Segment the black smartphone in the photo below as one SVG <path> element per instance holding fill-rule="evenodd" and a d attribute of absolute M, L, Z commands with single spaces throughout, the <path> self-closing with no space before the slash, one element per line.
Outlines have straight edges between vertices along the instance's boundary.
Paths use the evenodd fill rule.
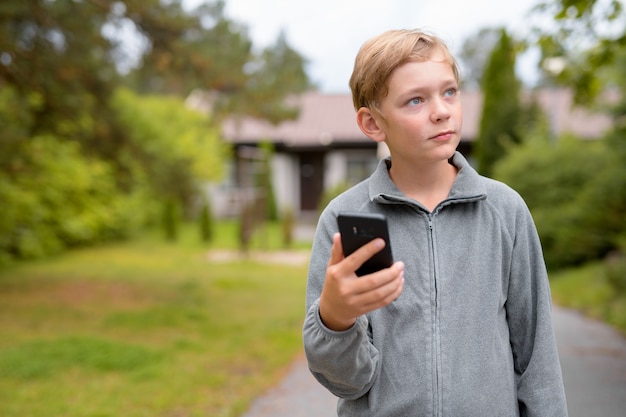
<path fill-rule="evenodd" d="M 366 275 L 391 266 L 393 262 L 386 217 L 382 214 L 372 213 L 348 212 L 340 212 L 337 218 L 342 245 L 345 257 L 349 255 L 365 244 L 376 238 L 381 238 L 385 240 L 386 244 L 384 248 L 369 259 L 356 271 L 357 276 Z"/>

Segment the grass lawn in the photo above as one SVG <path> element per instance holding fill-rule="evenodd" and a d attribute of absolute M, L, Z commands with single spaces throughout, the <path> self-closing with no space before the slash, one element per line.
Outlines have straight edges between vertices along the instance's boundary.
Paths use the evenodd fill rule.
<path fill-rule="evenodd" d="M 209 261 L 207 254 L 209 247 L 200 243 L 191 229 L 186 229 L 177 244 L 168 243 L 156 236 L 116 245 L 73 251 L 58 258 L 12 266 L 0 272 L 0 415 L 4 417 L 109 417 L 137 417 L 238 416 L 243 413 L 251 400 L 279 380 L 287 366 L 300 350 L 307 264 L 287 265 L 242 259 L 221 262 Z M 236 249 L 236 230 L 232 224 L 218 225 L 218 238 L 213 247 Z M 271 250 L 279 246 L 272 229 L 265 236 L 255 238 L 253 248 Z M 296 247 L 307 248 L 309 243 L 301 242 Z"/>
<path fill-rule="evenodd" d="M 606 322 L 626 336 L 626 292 L 616 290 L 611 284 L 608 277 L 609 273 L 606 262 L 594 262 L 577 268 L 559 271 L 551 274 L 551 288 L 553 298 L 556 304 L 580 311 L 592 318 Z M 626 276 L 622 275 L 623 283 Z M 620 270 L 619 275 L 624 273 Z"/>

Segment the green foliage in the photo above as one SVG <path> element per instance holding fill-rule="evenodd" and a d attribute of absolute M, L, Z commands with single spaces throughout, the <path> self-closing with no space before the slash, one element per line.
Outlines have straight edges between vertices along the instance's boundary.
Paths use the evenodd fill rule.
<path fill-rule="evenodd" d="M 155 220 L 155 195 L 161 200 L 175 201 L 187 208 L 195 198 L 200 181 L 218 180 L 222 173 L 223 160 L 227 154 L 216 130 L 205 116 L 185 108 L 181 99 L 157 97 L 140 97 L 127 90 L 118 90 L 113 101 L 118 121 L 130 140 L 116 150 L 118 157 L 114 163 L 108 163 L 95 155 L 87 156 L 78 143 L 51 136 L 44 136 L 27 140 L 24 132 L 16 128 L 2 145 L 12 153 L 3 154 L 3 167 L 6 174 L 0 182 L 0 194 L 5 205 L 4 215 L 0 221 L 0 259 L 41 257 L 71 247 L 127 237 L 148 222 Z M 27 114 L 18 111 L 29 107 L 27 101 L 14 112 L 0 98 L 0 118 L 28 121 Z M 4 93 L 6 101 L 15 97 L 8 88 Z"/>
<path fill-rule="evenodd" d="M 622 216 L 626 211 L 626 174 L 622 168 L 623 162 L 605 140 L 588 142 L 564 137 L 553 145 L 544 140 L 531 140 L 510 150 L 508 155 L 497 164 L 494 171 L 495 177 L 509 184 L 523 196 L 532 211 L 542 241 L 547 264 L 552 267 L 569 266 L 600 258 L 616 247 L 619 237 L 626 229 Z"/>
<path fill-rule="evenodd" d="M 622 22 L 626 16 L 623 2 L 619 0 L 598 1 L 552 0 L 541 3 L 534 12 L 541 17 L 549 17 L 536 22 L 549 22 L 549 25 L 536 25 L 531 32 L 538 36 L 533 41 L 539 46 L 542 56 L 540 64 L 544 70 L 545 59 L 558 57 L 566 64 L 560 73 L 544 73 L 545 81 L 570 87 L 575 95 L 575 102 L 593 109 L 599 106 L 604 111 L 612 107 L 614 126 L 607 139 L 598 145 L 579 144 L 573 160 L 568 160 L 559 143 L 560 150 L 551 150 L 552 170 L 564 173 L 559 178 L 564 184 L 553 182 L 552 189 L 557 185 L 570 193 L 550 210 L 548 201 L 539 202 L 538 225 L 545 236 L 547 248 L 556 253 L 548 252 L 555 265 L 566 265 L 600 257 L 624 246 L 621 242 L 625 237 L 624 214 L 626 210 L 626 173 L 623 168 L 623 161 L 626 156 L 625 97 L 624 69 L 626 65 L 626 33 Z M 599 100 L 608 89 L 617 90 L 620 98 L 615 106 L 609 106 Z M 538 183 L 536 194 L 540 190 L 551 193 Z M 534 158 L 543 158 L 538 149 Z"/>
<path fill-rule="evenodd" d="M 263 155 L 263 160 L 261 161 L 262 167 L 257 179 L 259 188 L 261 189 L 264 196 L 265 208 L 265 216 L 267 221 L 276 221 L 278 218 L 278 209 L 276 205 L 276 200 L 274 190 L 272 183 L 273 174 L 272 167 L 272 159 L 274 155 L 274 148 L 272 142 L 264 142 L 260 144 L 261 151 Z"/>
<path fill-rule="evenodd" d="M 607 280 L 613 289 L 616 295 L 626 298 L 626 255 L 623 253 L 616 253 L 607 260 L 606 273 Z"/>
<path fill-rule="evenodd" d="M 120 194 L 117 190 L 112 170 L 105 162 L 94 159 L 87 159 L 82 156 L 76 143 L 61 141 L 53 137 L 37 137 L 22 144 L 18 155 L 12 160 L 12 172 L 0 180 L 0 199 L 3 203 L 3 214 L 0 218 L 0 259 L 41 257 L 71 247 L 129 236 L 145 223 L 147 208 L 145 192 L 140 191 L 130 194 Z"/>
<path fill-rule="evenodd" d="M 484 71 L 491 53 L 494 47 L 501 37 L 501 32 L 498 28 L 485 27 L 479 29 L 475 34 L 471 35 L 465 39 L 458 53 L 458 57 L 464 69 L 462 79 L 463 85 L 463 89 L 467 88 L 476 89 L 481 85 Z"/>
<path fill-rule="evenodd" d="M 177 201 L 172 199 L 169 199 L 163 203 L 163 228 L 166 239 L 173 242 L 177 240 L 178 236 L 178 229 L 181 219 L 179 205 Z"/>
<path fill-rule="evenodd" d="M 514 42 L 502 28 L 499 41 L 493 50 L 490 57 L 482 79 L 481 87 L 484 99 L 480 123 L 479 136 L 476 143 L 476 152 L 478 164 L 478 170 L 484 175 L 490 176 L 494 164 L 506 154 L 507 145 L 511 143 L 520 143 L 519 125 L 521 108 L 519 95 L 520 83 L 515 74 L 516 52 Z"/>
<path fill-rule="evenodd" d="M 185 108 L 181 98 L 196 88 L 214 93 L 216 98 L 212 111 L 215 119 L 235 112 L 264 117 L 274 122 L 295 115 L 295 109 L 283 107 L 286 96 L 309 88 L 303 58 L 289 46 L 284 36 L 257 56 L 245 27 L 224 16 L 225 1 L 205 2 L 191 12 L 184 9 L 182 0 L 60 1 L 28 0 L 2 2 L 0 9 L 0 117 L 0 194 L 3 210 L 0 222 L 0 264 L 14 258 L 44 256 L 67 248 L 128 236 L 142 223 L 159 221 L 154 201 L 177 200 L 188 215 L 200 181 L 220 179 L 224 158 L 228 156 L 213 120 Z M 123 82 L 145 93 L 173 94 L 177 97 L 141 96 L 119 88 Z M 128 38 L 141 39 L 136 56 L 127 56 Z"/>
<path fill-rule="evenodd" d="M 214 219 L 213 219 L 210 201 L 207 196 L 204 201 L 201 208 L 200 215 L 200 234 L 202 241 L 208 243 L 213 239 L 214 235 Z"/>
<path fill-rule="evenodd" d="M 616 291 L 611 280 L 616 278 L 612 275 L 617 272 L 614 268 L 621 268 L 621 273 L 624 273 L 624 262 L 622 258 L 620 266 L 608 262 L 593 262 L 574 268 L 564 269 L 551 273 L 551 284 L 552 296 L 556 303 L 562 306 L 575 309 L 589 316 L 614 326 L 624 334 L 626 334 L 626 291 Z M 620 280 L 625 279 L 622 274 Z"/>
<path fill-rule="evenodd" d="M 576 103 L 591 107 L 598 104 L 596 100 L 609 86 L 622 92 L 621 97 L 613 109 L 614 127 L 606 139 L 596 144 L 575 141 L 552 147 L 528 149 L 525 158 L 528 172 L 518 169 L 516 174 L 508 173 L 508 178 L 519 186 L 523 196 L 531 196 L 528 201 L 535 217 L 546 251 L 546 259 L 554 266 L 569 265 L 600 258 L 621 247 L 619 242 L 625 237 L 624 214 L 626 210 L 626 173 L 623 168 L 623 161 L 626 156 L 624 117 L 625 111 L 623 70 L 626 63 L 626 32 L 618 23 L 625 18 L 623 3 L 618 0 L 611 0 L 607 2 L 589 1 L 553 0 L 540 4 L 534 12 L 551 17 L 549 27 L 535 27 L 533 32 L 539 36 L 534 40 L 542 52 L 542 66 L 545 59 L 559 57 L 566 65 L 560 73 L 546 74 L 547 81 L 567 86 L 574 91 Z M 613 30 L 598 30 L 600 26 L 613 26 Z M 542 161 L 537 167 L 533 165 L 537 160 Z M 504 160 L 501 169 L 506 172 Z M 539 180 L 539 171 L 544 178 Z"/>
<path fill-rule="evenodd" d="M 106 123 L 106 118 L 98 117 L 103 115 L 109 91 L 116 78 L 115 66 L 110 53 L 115 47 L 103 34 L 102 28 L 109 18 L 108 7 L 96 2 L 54 1 L 31 0 L 3 2 L 0 12 L 0 49 L 4 61 L 0 68 L 0 87 L 11 86 L 22 97 L 30 98 L 36 95 L 40 105 L 30 109 L 32 120 L 30 135 L 53 134 L 63 138 L 67 136 L 85 141 L 102 130 Z"/>
<path fill-rule="evenodd" d="M 128 134 L 130 143 L 120 152 L 122 164 L 128 161 L 128 171 L 137 163 L 146 174 L 156 194 L 168 198 L 176 198 L 183 204 L 189 204 L 196 193 L 196 187 L 199 181 L 219 180 L 223 173 L 223 162 L 227 154 L 227 149 L 220 139 L 218 131 L 208 118 L 197 112 L 186 108 L 182 100 L 172 97 L 150 96 L 139 96 L 126 89 L 120 89 L 116 93 L 112 102 L 121 125 Z"/>
<path fill-rule="evenodd" d="M 623 1 L 619 0 L 600 1 L 596 0 L 551 0 L 540 3 L 534 12 L 543 18 L 536 21 L 550 24 L 536 24 L 531 33 L 538 35 L 534 42 L 539 46 L 542 56 L 540 64 L 542 69 L 546 59 L 557 57 L 562 58 L 567 66 L 558 74 L 544 74 L 550 82 L 568 86 L 574 91 L 576 103 L 589 106 L 609 86 L 617 85 L 623 90 L 623 71 L 619 71 L 619 59 L 624 56 L 626 49 L 626 33 L 624 29 L 623 22 L 626 17 Z"/>
<path fill-rule="evenodd" d="M 256 69 L 252 73 L 247 85 L 247 90 L 242 91 L 242 98 L 233 107 L 234 111 L 269 121 L 275 125 L 284 120 L 294 119 L 298 116 L 299 110 L 296 106 L 290 105 L 287 99 L 291 95 L 298 94 L 308 90 L 312 86 L 304 70 L 306 62 L 304 58 L 288 44 L 285 34 L 280 33 L 274 45 L 264 49 L 261 55 L 256 61 Z M 276 96 L 284 100 L 275 100 Z"/>
<path fill-rule="evenodd" d="M 164 3 L 157 0 L 132 1 L 126 0 L 127 11 L 125 15 L 132 21 L 136 29 L 151 41 L 150 47 L 146 50 L 140 67 L 133 70 L 126 78 L 127 83 L 142 93 L 174 94 L 186 97 L 194 88 L 216 93 L 213 111 L 218 118 L 233 113 L 249 115 L 276 123 L 297 116 L 297 108 L 285 105 L 285 100 L 289 95 L 303 92 L 310 88 L 311 84 L 305 71 L 305 59 L 289 45 L 283 33 L 279 35 L 274 45 L 267 47 L 257 54 L 245 26 L 228 18 L 224 12 L 225 2 L 221 0 L 203 3 L 189 12 L 184 11 L 180 0 Z"/>
<path fill-rule="evenodd" d="M 12 170 L 15 156 L 19 154 L 19 150 L 21 145 L 29 136 L 33 123 L 32 109 L 37 109 L 40 104 L 39 95 L 33 93 L 30 97 L 21 95 L 15 89 L 10 86 L 0 87 L 0 126 L 2 126 L 2 135 L 0 138 L 0 170 L 3 168 L 8 171 Z"/>
<path fill-rule="evenodd" d="M 273 121 L 292 116 L 284 113 L 283 103 L 287 94 L 300 92 L 310 86 L 304 70 L 304 59 L 288 45 L 284 36 L 279 37 L 275 46 L 266 48 L 261 55 L 255 54 L 245 26 L 228 18 L 224 12 L 224 0 L 205 1 L 193 10 L 186 11 L 181 0 L 59 1 L 29 0 L 4 2 L 0 9 L 0 49 L 3 59 L 0 69 L 0 85 L 12 85 L 25 96 L 35 93 L 41 94 L 43 107 L 36 115 L 33 133 L 53 133 L 61 135 L 77 135 L 93 145 L 98 143 L 92 136 L 103 138 L 111 127 L 105 118 L 95 116 L 107 114 L 109 93 L 122 83 L 120 73 L 127 73 L 125 83 L 144 93 L 187 95 L 195 88 L 221 93 L 218 107 L 227 113 L 235 110 L 260 115 Z M 138 56 L 129 55 L 127 41 L 133 37 L 142 41 L 132 47 Z"/>

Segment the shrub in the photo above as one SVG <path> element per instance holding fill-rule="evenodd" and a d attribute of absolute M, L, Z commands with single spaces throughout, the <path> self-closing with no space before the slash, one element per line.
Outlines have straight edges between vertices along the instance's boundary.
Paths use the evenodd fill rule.
<path fill-rule="evenodd" d="M 3 214 L 0 218 L 0 252 L 4 261 L 14 258 L 34 258 L 49 255 L 67 248 L 129 236 L 145 222 L 143 206 L 147 204 L 146 196 L 140 192 L 125 195 L 118 192 L 113 174 L 108 164 L 98 159 L 87 159 L 82 156 L 76 142 L 62 141 L 50 136 L 42 136 L 23 143 L 19 158 L 14 163 L 14 172 L 0 180 L 0 199 L 3 203 Z"/>
<path fill-rule="evenodd" d="M 221 140 L 215 124 L 203 114 L 186 108 L 183 100 L 174 97 L 156 96 L 141 96 L 124 89 L 119 89 L 114 96 L 113 103 L 119 122 L 130 138 L 131 146 L 127 146 L 120 153 L 120 163 L 145 172 L 151 189 L 161 199 L 177 199 L 181 206 L 181 212 L 186 213 L 197 198 L 198 184 L 204 181 L 215 181 L 221 179 L 223 172 L 223 161 L 228 153 L 227 147 Z"/>
<path fill-rule="evenodd" d="M 180 215 L 179 206 L 176 200 L 171 199 L 164 202 L 163 213 L 163 228 L 165 235 L 166 239 L 170 241 L 176 241 L 178 237 L 178 228 L 180 221 Z"/>
<path fill-rule="evenodd" d="M 616 296 L 626 297 L 626 232 L 617 238 L 617 243 L 618 249 L 610 253 L 606 261 L 606 272 L 607 280 L 615 292 Z"/>
<path fill-rule="evenodd" d="M 560 267 L 577 265 L 590 260 L 601 258 L 617 246 L 616 238 L 625 230 L 623 215 L 626 210 L 626 175 L 623 171 L 619 157 L 612 153 L 606 141 L 583 141 L 572 138 L 562 138 L 556 145 L 538 140 L 531 140 L 523 145 L 512 148 L 508 155 L 495 166 L 494 176 L 510 185 L 524 197 L 534 217 L 543 246 L 547 264 L 552 267 Z"/>

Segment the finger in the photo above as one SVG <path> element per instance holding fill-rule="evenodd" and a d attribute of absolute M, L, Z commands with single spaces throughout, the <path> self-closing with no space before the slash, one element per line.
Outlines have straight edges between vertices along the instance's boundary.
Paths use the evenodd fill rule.
<path fill-rule="evenodd" d="M 355 284 L 355 294 L 360 295 L 369 293 L 371 297 L 379 290 L 381 290 L 386 287 L 395 283 L 400 283 L 404 278 L 404 263 L 400 261 L 397 261 L 390 267 L 367 275 L 361 276 Z"/>
<path fill-rule="evenodd" d="M 345 265 L 352 271 L 356 271 L 364 262 L 370 258 L 375 254 L 384 248 L 386 242 L 381 238 L 376 238 L 362 246 L 344 259 L 346 259 Z"/>
<path fill-rule="evenodd" d="M 363 306 L 368 310 L 371 310 L 385 306 L 389 304 L 399 297 L 403 290 L 404 282 L 404 264 L 401 262 L 396 262 L 393 266 L 388 269 L 384 270 L 385 274 L 380 271 L 379 273 L 371 274 L 371 278 L 376 286 L 372 286 L 369 291 L 360 294 Z"/>
<path fill-rule="evenodd" d="M 376 299 L 369 303 L 363 304 L 364 310 L 368 312 L 381 308 L 385 307 L 397 300 L 401 294 L 403 290 L 403 285 L 399 285 L 392 288 L 394 289 L 384 295 Z"/>

